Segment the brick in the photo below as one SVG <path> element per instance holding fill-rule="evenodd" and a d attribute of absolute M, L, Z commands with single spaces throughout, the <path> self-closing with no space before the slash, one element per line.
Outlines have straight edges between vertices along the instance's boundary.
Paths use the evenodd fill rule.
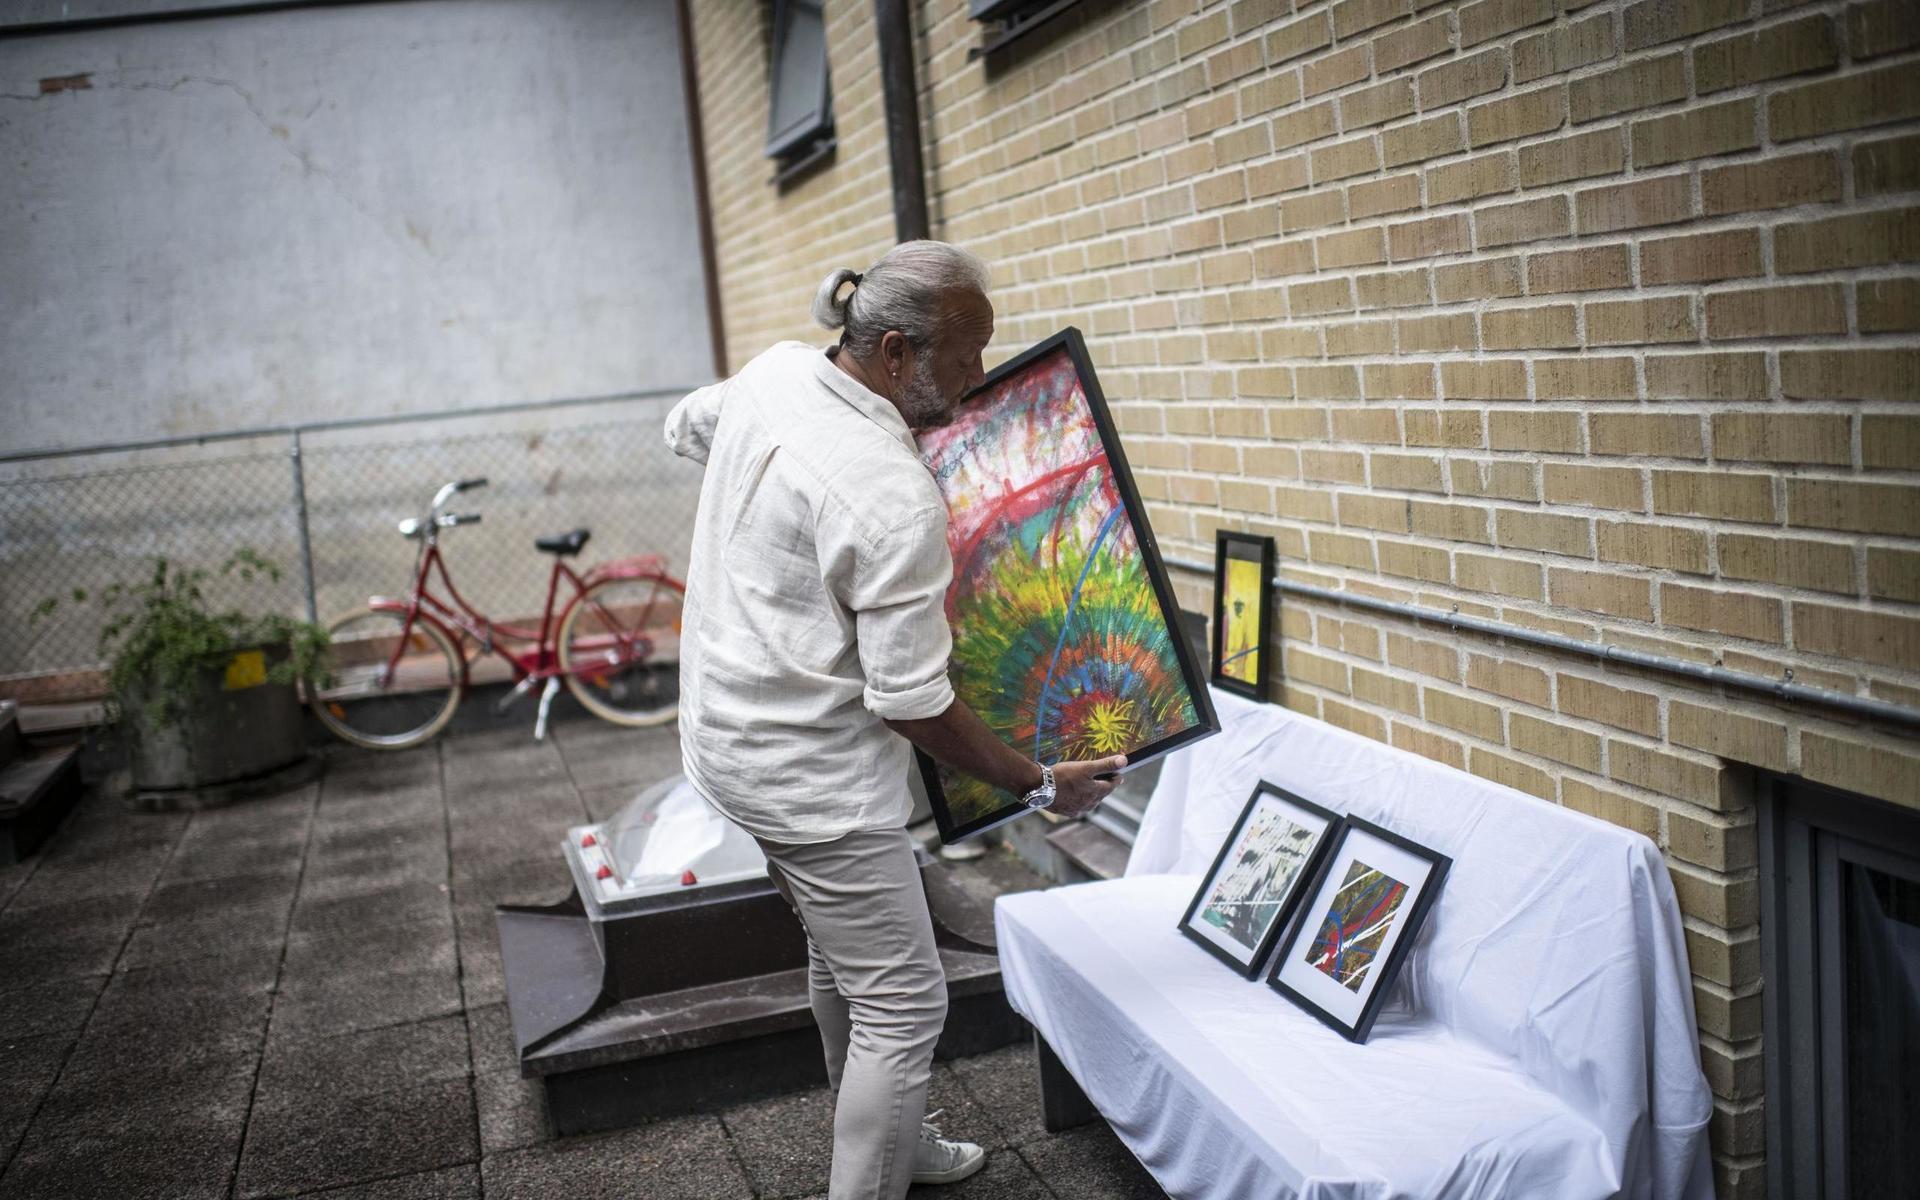
<path fill-rule="evenodd" d="M 1381 539 L 1378 543 L 1380 571 L 1385 574 L 1445 584 L 1449 579 L 1449 564 L 1446 552 L 1436 547 L 1430 547 Z"/>
<path fill-rule="evenodd" d="M 1339 105 L 1343 130 L 1350 131 L 1376 125 L 1412 113 L 1414 109 L 1413 87 L 1410 79 L 1392 79 L 1372 87 L 1358 90 L 1340 98 Z"/>
<path fill-rule="evenodd" d="M 1773 157 L 1754 163 L 1745 163 L 1704 170 L 1701 175 L 1702 205 L 1706 216 L 1789 207 L 1840 200 L 1841 190 L 1838 156 L 1826 151 L 1806 154 Z"/>
<path fill-rule="evenodd" d="M 1535 295 L 1621 288 L 1630 283 L 1629 248 L 1625 243 L 1531 255 L 1527 263 L 1529 292 Z"/>
<path fill-rule="evenodd" d="M 1295 240 L 1258 246 L 1254 252 L 1254 273 L 1257 278 L 1270 279 L 1310 273 L 1314 270 L 1311 239 L 1302 238 Z M 1230 312 L 1234 312 L 1230 305 L 1235 296 L 1229 296 Z M 1301 220 L 1301 214 L 1296 211 L 1295 217 Z M 1274 315 L 1285 315 L 1283 309 Z M 1287 218 L 1283 208 L 1282 221 Z M 1275 288 L 1273 292 L 1278 293 L 1282 290 Z"/>
<path fill-rule="evenodd" d="M 1475 149 L 1560 128 L 1565 121 L 1566 107 L 1564 90 L 1556 84 L 1473 106 L 1467 112 L 1469 141 Z"/>
<path fill-rule="evenodd" d="M 1538 564 L 1522 560 L 1461 552 L 1454 556 L 1454 584 L 1463 589 L 1531 600 L 1543 599 L 1542 569 Z"/>
<path fill-rule="evenodd" d="M 1576 194 L 1577 227 L 1581 235 L 1660 225 L 1689 219 L 1692 214 L 1692 197 L 1687 175 L 1669 175 L 1621 184 L 1586 189 Z"/>
<path fill-rule="evenodd" d="M 1920 116 L 1920 77 L 1907 64 L 1898 64 L 1806 84 L 1774 92 L 1770 98 L 1768 122 L 1770 137 L 1777 142 L 1888 123 Z"/>
<path fill-rule="evenodd" d="M 1720 574 L 1726 578 L 1779 584 L 1817 590 L 1847 593 L 1853 592 L 1853 553 L 1850 546 L 1834 542 L 1721 532 L 1716 538 Z"/>
<path fill-rule="evenodd" d="M 1633 831 L 1651 839 L 1657 837 L 1659 826 L 1659 809 L 1621 792 L 1600 788 L 1570 776 L 1561 779 L 1561 803 L 1565 807 Z"/>
<path fill-rule="evenodd" d="M 1285 675 L 1289 682 L 1299 682 L 1344 694 L 1348 693 L 1347 666 L 1338 660 L 1316 654 L 1294 647 L 1287 647 L 1285 654 Z"/>
<path fill-rule="evenodd" d="M 1856 60 L 1870 59 L 1920 44 L 1920 24 L 1910 0 L 1871 0 L 1866 3 L 1856 3 L 1849 6 L 1845 16 L 1848 46 L 1851 56 Z"/>
<path fill-rule="evenodd" d="M 1815 285 L 1745 289 L 1711 294 L 1706 299 L 1707 335 L 1714 339 L 1767 337 L 1846 333 L 1845 290 L 1838 284 Z"/>
<path fill-rule="evenodd" d="M 1365 79 L 1369 73 L 1369 47 L 1363 43 L 1335 53 L 1316 58 L 1304 64 L 1301 69 L 1303 95 L 1309 98 Z"/>
<path fill-rule="evenodd" d="M 1342 525 L 1401 533 L 1409 532 L 1407 506 L 1404 500 L 1394 497 L 1377 496 L 1364 493 L 1343 492 L 1338 495 L 1339 520 Z"/>
<path fill-rule="evenodd" d="M 1324 101 L 1274 118 L 1268 125 L 1274 150 L 1278 151 L 1330 136 L 1335 132 L 1336 123 L 1333 101 Z"/>
<path fill-rule="evenodd" d="M 1670 115 L 1635 121 L 1631 125 L 1632 156 L 1635 170 L 1751 149 L 1759 144 L 1756 101 L 1750 98 L 1694 108 Z"/>
<path fill-rule="evenodd" d="M 1508 60 L 1505 49 L 1496 47 L 1425 70 L 1418 77 L 1418 94 L 1423 111 L 1431 111 L 1457 104 L 1464 100 L 1499 90 L 1507 82 Z"/>
<path fill-rule="evenodd" d="M 1483 447 L 1485 438 L 1482 418 L 1480 413 L 1442 410 L 1408 409 L 1403 412 L 1404 443 L 1411 447 L 1474 448 Z"/>
<path fill-rule="evenodd" d="M 1617 738 L 1607 740 L 1608 773 L 1611 778 L 1667 796 L 1723 810 L 1734 806 L 1740 801 L 1740 784 L 1736 774 L 1720 764 L 1706 762 L 1687 756 Z"/>
<path fill-rule="evenodd" d="M 1333 437 L 1337 440 L 1382 444 L 1399 444 L 1397 412 L 1389 408 L 1339 408 L 1332 412 Z"/>
<path fill-rule="evenodd" d="M 1650 585 L 1646 580 L 1607 572 L 1575 570 L 1569 568 L 1553 567 L 1548 571 L 1551 600 L 1554 605 L 1643 621 L 1653 620 Z"/>
<path fill-rule="evenodd" d="M 1789 399 L 1881 399 L 1896 400 L 1920 398 L 1920 352 L 1909 350 L 1838 350 L 1830 351 L 1781 351 L 1780 372 L 1783 395 Z"/>
<path fill-rule="evenodd" d="M 1470 248 L 1471 242 L 1467 217 L 1463 214 L 1453 214 L 1391 226 L 1389 234 L 1390 255 L 1393 261 L 1401 262 L 1440 255 L 1463 252 Z"/>
<path fill-rule="evenodd" d="M 1578 453 L 1581 448 L 1581 429 L 1579 413 L 1570 412 L 1545 412 L 1498 410 L 1488 414 L 1488 446 L 1492 450 L 1561 453 Z"/>
<path fill-rule="evenodd" d="M 1515 82 L 1523 83 L 1549 75 L 1560 74 L 1613 57 L 1615 53 L 1612 18 L 1610 12 L 1515 41 L 1512 52 L 1512 63 Z"/>
<path fill-rule="evenodd" d="M 1602 561 L 1676 570 L 1706 575 L 1709 571 L 1707 535 L 1700 530 L 1666 525 L 1652 525 L 1635 522 L 1599 521 L 1596 525 L 1598 556 Z"/>
<path fill-rule="evenodd" d="M 1625 165 L 1625 138 L 1620 126 L 1597 129 L 1520 147 L 1518 153 L 1519 178 L 1522 186 L 1531 187 L 1577 179 L 1620 173 Z"/>
<path fill-rule="evenodd" d="M 1777 644 L 1783 641 L 1783 608 L 1779 599 L 1747 593 L 1705 589 L 1667 582 L 1660 586 L 1661 622 L 1665 625 Z"/>
<path fill-rule="evenodd" d="M 1920 278 L 1906 278 L 1863 280 L 1857 284 L 1856 297 L 1858 327 L 1861 333 L 1920 331 Z"/>
<path fill-rule="evenodd" d="M 1647 395 L 1648 400 L 1673 399 L 1766 399 L 1769 394 L 1764 354 L 1755 352 L 1734 353 L 1651 355 L 1646 359 Z"/>
<path fill-rule="evenodd" d="M 1567 715 L 1596 722 L 1651 737 L 1657 737 L 1659 728 L 1659 703 L 1657 697 L 1648 693 L 1620 687 L 1598 680 L 1563 672 L 1558 675 L 1558 710 Z"/>
<path fill-rule="evenodd" d="M 1557 722 L 1542 719 L 1516 711 L 1508 717 L 1508 743 L 1513 749 L 1597 773 L 1601 768 L 1601 738 L 1593 733 Z"/>
<path fill-rule="evenodd" d="M 1316 255 L 1322 270 L 1359 265 L 1379 264 L 1385 261 L 1385 239 L 1383 231 L 1377 228 L 1367 228 L 1320 237 L 1316 243 Z"/>
<path fill-rule="evenodd" d="M 1372 136 L 1363 136 L 1312 150 L 1310 159 L 1315 184 L 1379 170 L 1380 166 L 1376 142 Z"/>
<path fill-rule="evenodd" d="M 1445 52 L 1452 46 L 1447 13 L 1440 13 L 1410 25 L 1384 33 L 1374 39 L 1374 64 L 1377 72 L 1384 74 Z"/>
<path fill-rule="evenodd" d="M 1321 718 L 1328 723 L 1383 743 L 1387 736 L 1386 721 L 1377 715 L 1329 698 L 1322 702 Z"/>
<path fill-rule="evenodd" d="M 1710 233 L 1648 240 L 1640 244 L 1640 277 L 1642 285 L 1707 282 L 1757 276 L 1763 273 L 1759 235 L 1755 229 L 1743 228 Z"/>
<path fill-rule="evenodd" d="M 1638 386 L 1633 359 L 1623 357 L 1592 357 L 1585 354 L 1560 358 L 1539 358 L 1534 360 L 1535 392 L 1537 400 L 1630 400 L 1636 396 Z"/>
<path fill-rule="evenodd" d="M 1344 195 L 1337 188 L 1298 196 L 1285 197 L 1280 203 L 1280 222 L 1283 229 L 1290 234 L 1305 229 L 1318 228 L 1339 223 L 1344 220 Z M 1256 250 L 1256 262 L 1261 261 Z M 1297 261 L 1288 265 L 1298 267 Z"/>
<path fill-rule="evenodd" d="M 1705 456 L 1700 421 L 1697 416 L 1656 413 L 1595 413 L 1588 415 L 1589 446 L 1593 454 L 1701 459 Z"/>
<path fill-rule="evenodd" d="M 1775 267 L 1780 274 L 1920 260 L 1920 207 L 1852 214 L 1826 220 L 1784 225 L 1775 230 Z"/>
<path fill-rule="evenodd" d="M 1841 738 L 1808 730 L 1801 736 L 1801 771 L 1806 778 L 1853 792 L 1909 806 L 1920 793 L 1920 759 L 1907 747 L 1888 746 L 1859 740 Z"/>
<path fill-rule="evenodd" d="M 1586 338 L 1589 346 L 1647 344 L 1697 340 L 1698 332 L 1694 321 L 1692 298 L 1685 296 L 1664 296 L 1652 299 L 1596 302 L 1586 304 Z"/>
<path fill-rule="evenodd" d="M 1502 509 L 1497 512 L 1496 526 L 1500 546 L 1540 551 L 1583 558 L 1592 557 L 1592 540 L 1587 518 L 1512 509 Z"/>
<path fill-rule="evenodd" d="M 1434 117 L 1387 129 L 1380 134 L 1383 165 L 1390 168 L 1450 154 L 1465 148 L 1462 118 L 1457 112 L 1446 112 Z"/>
<path fill-rule="evenodd" d="M 1474 653 L 1468 656 L 1466 680 L 1469 687 L 1543 708 L 1551 706 L 1551 679 L 1545 671 L 1525 664 Z"/>
<path fill-rule="evenodd" d="M 1496 743 L 1504 741 L 1502 711 L 1497 706 L 1458 694 L 1430 687 L 1424 689 L 1424 712 L 1429 722 Z"/>
<path fill-rule="evenodd" d="M 1463 349 L 1469 350 L 1478 348 L 1477 323 L 1472 313 L 1449 313 L 1435 316 L 1402 318 L 1396 322 L 1401 353 L 1415 353 Z"/>
<path fill-rule="evenodd" d="M 1543 467 L 1545 496 L 1549 503 L 1587 506 L 1627 511 L 1642 511 L 1644 507 L 1642 473 L 1636 469 L 1620 467 L 1603 467 L 1549 463 Z"/>
<path fill-rule="evenodd" d="M 1350 216 L 1357 221 L 1368 217 L 1417 209 L 1421 204 L 1419 176 L 1413 172 L 1402 175 L 1356 183 L 1350 186 L 1347 193 Z"/>
<path fill-rule="evenodd" d="M 1474 214 L 1479 246 L 1483 249 L 1564 236 L 1570 231 L 1570 216 L 1566 196 L 1553 195 L 1506 205 L 1479 208 Z"/>
<path fill-rule="evenodd" d="M 1865 197 L 1898 192 L 1920 190 L 1920 134 L 1903 136 L 1856 144 L 1853 155 L 1856 194 Z"/>
<path fill-rule="evenodd" d="M 1458 13 L 1461 47 L 1473 46 L 1499 35 L 1552 19 L 1554 12 L 1553 0 L 1482 0 L 1462 7 Z"/>
<path fill-rule="evenodd" d="M 1542 307 L 1489 310 L 1482 316 L 1482 342 L 1485 349 L 1536 349 L 1570 347 L 1579 345 L 1573 306 L 1568 305 L 1551 305 Z"/>
<path fill-rule="evenodd" d="M 1438 302 L 1449 303 L 1465 300 L 1493 299 L 1514 297 L 1521 295 L 1521 260 L 1516 256 L 1494 259 L 1480 259 L 1472 262 L 1440 265 L 1434 268 L 1435 297 Z"/>
<path fill-rule="evenodd" d="M 1354 282 L 1359 307 L 1363 309 L 1392 308 L 1424 305 L 1431 302 L 1431 291 L 1428 273 L 1423 267 L 1410 270 L 1387 272 L 1356 276 Z"/>
<path fill-rule="evenodd" d="M 1668 725 L 1669 739 L 1674 744 L 1708 752 L 1723 758 L 1772 770 L 1788 770 L 1786 726 L 1782 723 L 1732 712 L 1722 707 L 1706 707 L 1675 699 L 1669 705 Z"/>
<path fill-rule="evenodd" d="M 1659 57 L 1642 59 L 1600 74 L 1574 80 L 1569 83 L 1569 106 L 1573 123 L 1582 124 L 1618 113 L 1655 106 L 1683 98 L 1686 93 L 1684 53 L 1674 53 Z"/>
<path fill-rule="evenodd" d="M 1868 468 L 1920 469 L 1920 416 L 1884 414 L 1865 414 L 1861 419 L 1862 462 Z"/>
<path fill-rule="evenodd" d="M 1295 369 L 1296 394 L 1304 398 L 1360 399 L 1358 372 L 1351 366 L 1303 366 Z"/>
<path fill-rule="evenodd" d="M 1701 96 L 1733 87 L 1831 67 L 1839 60 L 1831 19 L 1824 15 L 1817 15 L 1697 45 L 1693 51 L 1695 87 Z"/>
<path fill-rule="evenodd" d="M 1402 362 L 1387 364 L 1368 364 L 1363 371 L 1364 388 L 1368 399 L 1403 400 L 1407 399 L 1430 400 L 1435 399 L 1434 370 L 1432 364 L 1419 362 Z"/>
<path fill-rule="evenodd" d="M 1747 0 L 1642 0 L 1627 7 L 1624 14 L 1624 35 L 1626 48 L 1630 51 L 1666 43 L 1728 25 L 1746 18 L 1750 7 Z"/>
<path fill-rule="evenodd" d="M 1351 668 L 1352 694 L 1356 700 L 1415 716 L 1419 715 L 1419 686 L 1413 682 L 1356 666 Z"/>
<path fill-rule="evenodd" d="M 1758 888 L 1756 879 L 1730 880 L 1720 873 L 1708 878 L 1694 874 L 1680 865 L 1669 862 L 1669 870 L 1683 914 L 1723 929 L 1744 928 L 1758 921 Z M 1739 1082 L 1731 1085 L 1743 1095 L 1756 1095 L 1763 1078 L 1756 1054 L 1741 1056 L 1736 1049 L 1728 1055 L 1734 1065 L 1717 1075 L 1712 1065 L 1724 1052 L 1719 1048 L 1722 1043 L 1703 1042 L 1703 1067 L 1711 1078 L 1730 1078 Z"/>
<path fill-rule="evenodd" d="M 1716 517 L 1734 521 L 1771 522 L 1776 519 L 1771 476 L 1723 471 L 1693 471 L 1656 469 L 1652 473 L 1653 510 L 1659 514 Z"/>
<path fill-rule="evenodd" d="M 1440 459 L 1417 455 L 1390 454 L 1375 452 L 1370 457 L 1371 484 L 1376 488 L 1441 492 L 1445 489 Z"/>
<path fill-rule="evenodd" d="M 1462 743 L 1401 722 L 1392 722 L 1391 745 L 1461 770 L 1465 769 L 1465 749 Z"/>
<path fill-rule="evenodd" d="M 1886 547 L 1870 547 L 1867 552 L 1867 592 L 1877 598 L 1920 602 L 1920 552 Z"/>
<path fill-rule="evenodd" d="M 1796 601 L 1792 606 L 1794 646 L 1799 650 L 1836 656 L 1850 660 L 1909 670 L 1920 667 L 1920 619 L 1885 611 Z"/>
<path fill-rule="evenodd" d="M 1497 152 L 1430 168 L 1426 174 L 1428 205 L 1438 206 L 1514 190 L 1514 168 L 1512 154 Z"/>
<path fill-rule="evenodd" d="M 1250 198 L 1263 198 L 1307 187 L 1310 181 L 1307 154 L 1294 154 L 1282 158 L 1248 164 L 1246 171 L 1247 190 Z"/>
<path fill-rule="evenodd" d="M 1327 11 L 1323 10 L 1279 27 L 1266 34 L 1265 43 L 1269 65 L 1274 66 L 1331 44 L 1332 37 L 1331 22 Z"/>
<path fill-rule="evenodd" d="M 1720 413 L 1712 417 L 1713 445 L 1716 459 L 1742 461 L 1810 463 L 1847 465 L 1852 462 L 1851 436 L 1848 418 L 1840 414 Z"/>
<path fill-rule="evenodd" d="M 1471 773 L 1551 802 L 1556 799 L 1553 778 L 1548 772 L 1508 756 L 1495 753 L 1479 746 L 1471 747 L 1469 768 Z"/>
<path fill-rule="evenodd" d="M 1755 827 L 1750 816 L 1729 817 L 1711 813 L 1673 809 L 1668 816 L 1669 853 L 1681 860 L 1721 871 L 1738 870 L 1753 866 L 1757 856 Z M 1749 1038 L 1758 1034 L 1757 1016 L 1729 1019 L 1731 1024 Z"/>

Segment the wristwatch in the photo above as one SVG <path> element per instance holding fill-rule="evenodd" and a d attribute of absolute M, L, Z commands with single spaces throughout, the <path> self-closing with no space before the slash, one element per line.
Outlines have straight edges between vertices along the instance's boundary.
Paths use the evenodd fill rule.
<path fill-rule="evenodd" d="M 1038 764 L 1042 773 L 1042 781 L 1038 787 L 1028 792 L 1022 797 L 1022 801 L 1028 808 L 1037 810 L 1049 808 L 1053 803 L 1057 794 L 1054 774 L 1052 768 L 1044 764 Z"/>

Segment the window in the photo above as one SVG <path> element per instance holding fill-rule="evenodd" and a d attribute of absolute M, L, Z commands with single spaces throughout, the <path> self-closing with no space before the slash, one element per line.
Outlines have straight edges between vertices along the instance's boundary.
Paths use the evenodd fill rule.
<path fill-rule="evenodd" d="M 994 55 L 1078 5 L 1081 0 L 969 0 L 969 13 L 974 21 L 990 24 L 990 30 L 984 42 L 968 51 L 969 61 Z"/>
<path fill-rule="evenodd" d="M 768 135 L 766 154 L 780 164 L 774 180 L 782 184 L 831 154 L 835 143 L 822 0 L 774 0 Z"/>

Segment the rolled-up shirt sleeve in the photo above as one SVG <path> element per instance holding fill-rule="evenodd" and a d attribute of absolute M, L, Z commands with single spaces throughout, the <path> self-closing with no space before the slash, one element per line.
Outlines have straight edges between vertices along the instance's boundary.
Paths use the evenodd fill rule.
<path fill-rule="evenodd" d="M 835 589 L 855 618 L 858 653 L 865 677 L 864 706 L 881 719 L 912 720 L 939 716 L 956 698 L 947 674 L 952 638 L 943 606 L 953 568 L 946 541 L 946 512 L 919 508 L 874 537 L 859 539 L 850 570 Z"/>

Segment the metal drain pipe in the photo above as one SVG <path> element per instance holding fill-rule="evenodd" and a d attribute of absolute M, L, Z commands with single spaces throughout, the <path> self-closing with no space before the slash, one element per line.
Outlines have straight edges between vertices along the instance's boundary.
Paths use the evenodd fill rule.
<path fill-rule="evenodd" d="M 1395 602 L 1275 578 L 1269 584 L 1281 593 L 1363 609 L 1404 619 L 1434 623 L 1453 630 L 1477 633 L 1584 657 L 1666 673 L 1799 704 L 1817 706 L 1888 723 L 1920 728 L 1920 710 L 1874 699 L 1751 674 L 1607 644 L 1584 641 L 1519 626 L 1411 604 Z M 1163 555 L 1167 566 L 1212 578 L 1213 565 Z"/>
<path fill-rule="evenodd" d="M 915 49 L 907 0 L 875 0 L 874 8 L 892 188 L 892 202 L 897 242 L 931 237 L 924 173 L 914 63 Z"/>

